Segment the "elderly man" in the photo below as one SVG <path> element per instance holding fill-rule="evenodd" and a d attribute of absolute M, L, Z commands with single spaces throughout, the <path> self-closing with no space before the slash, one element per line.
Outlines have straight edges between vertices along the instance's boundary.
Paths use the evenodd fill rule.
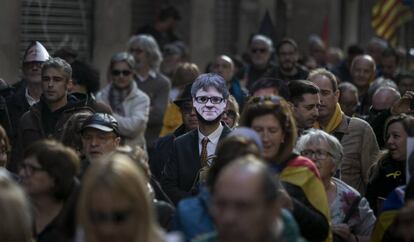
<path fill-rule="evenodd" d="M 391 110 L 390 112 L 391 107 L 401 99 L 400 93 L 395 89 L 388 86 L 384 86 L 377 89 L 373 96 L 372 101 L 372 105 L 369 111 L 369 115 L 368 116 L 367 121 L 373 129 L 376 135 L 379 146 L 381 148 L 385 147 L 384 134 L 384 126 L 386 121 L 391 115 Z"/>
<path fill-rule="evenodd" d="M 276 49 L 276 53 L 278 58 L 278 65 L 276 78 L 280 79 L 287 83 L 293 80 L 303 80 L 307 78 L 308 72 L 298 65 L 299 56 L 298 47 L 295 41 L 292 39 L 287 38 L 282 40 L 278 45 Z"/>
<path fill-rule="evenodd" d="M 226 84 L 229 90 L 230 94 L 234 96 L 238 104 L 242 107 L 243 105 L 244 99 L 247 95 L 246 91 L 241 87 L 239 80 L 235 79 L 234 74 L 235 76 L 235 66 L 233 61 L 229 56 L 223 55 L 219 55 L 215 60 L 212 67 L 212 71 L 217 74 L 221 76 L 226 82 Z"/>
<path fill-rule="evenodd" d="M 352 63 L 351 68 L 352 83 L 356 86 L 358 90 L 359 98 L 360 105 L 357 111 L 358 114 L 363 115 L 367 114 L 370 106 L 370 102 L 369 98 L 368 91 L 370 84 L 374 79 L 375 75 L 376 65 L 374 60 L 371 56 L 367 55 L 360 55 L 355 57 Z"/>
<path fill-rule="evenodd" d="M 245 73 L 247 80 L 246 88 L 250 91 L 251 88 L 254 82 L 262 77 L 275 77 L 277 71 L 276 66 L 272 62 L 271 58 L 274 51 L 273 44 L 271 39 L 263 35 L 255 35 L 251 40 L 249 48 L 249 52 L 251 63 L 246 69 Z"/>
<path fill-rule="evenodd" d="M 7 107 L 9 114 L 11 129 L 9 133 L 9 137 L 13 143 L 16 141 L 19 121 L 22 115 L 29 110 L 29 108 L 38 102 L 42 93 L 41 82 L 41 74 L 42 64 L 50 57 L 45 47 L 39 41 L 33 41 L 26 50 L 23 59 L 22 69 L 23 79 L 13 86 L 14 92 L 12 95 L 6 98 Z"/>
<path fill-rule="evenodd" d="M 168 102 L 169 92 L 171 88 L 171 84 L 168 78 L 159 72 L 159 68 L 162 60 L 162 56 L 157 43 L 153 37 L 149 35 L 137 35 L 131 37 L 128 43 L 128 50 L 134 57 L 136 64 L 136 81 L 138 88 L 148 95 L 150 99 L 150 105 L 149 118 L 146 129 L 145 134 L 147 149 L 151 151 L 155 141 L 159 136 L 163 123 L 163 118 Z"/>
<path fill-rule="evenodd" d="M 210 166 L 219 140 L 230 133 L 230 129 L 225 125 L 220 122 L 225 111 L 226 106 L 229 93 L 223 78 L 216 74 L 209 73 L 200 75 L 192 84 L 191 93 L 193 104 L 198 120 L 198 129 L 195 129 L 181 136 L 174 140 L 173 149 L 172 153 L 165 167 L 162 182 L 164 190 L 174 203 L 178 203 L 183 198 L 193 195 L 197 192 L 198 176 L 200 169 Z"/>
<path fill-rule="evenodd" d="M 355 113 L 358 106 L 358 89 L 352 83 L 348 82 L 344 82 L 339 84 L 338 88 L 340 92 L 339 101 L 340 106 L 342 111 L 348 116 L 352 117 Z"/>
<path fill-rule="evenodd" d="M 314 83 L 319 87 L 321 103 L 319 110 L 318 122 L 315 126 L 335 136 L 341 143 L 344 149 L 344 155 L 340 172 L 342 180 L 356 189 L 362 194 L 364 194 L 368 180 L 368 170 L 375 161 L 379 153 L 379 149 L 374 132 L 368 123 L 358 118 L 350 117 L 342 113 L 340 106 L 338 102 L 339 92 L 336 77 L 330 72 L 322 68 L 311 71 L 308 79 Z"/>
<path fill-rule="evenodd" d="M 280 186 L 274 175 L 270 172 L 265 164 L 252 157 L 245 157 L 237 160 L 225 167 L 219 174 L 212 188 L 212 202 L 211 207 L 212 215 L 217 231 L 216 239 L 211 238 L 209 241 L 229 241 L 250 242 L 263 241 L 261 242 L 283 241 L 281 228 L 283 227 L 280 217 L 280 207 L 281 207 L 278 190 Z"/>

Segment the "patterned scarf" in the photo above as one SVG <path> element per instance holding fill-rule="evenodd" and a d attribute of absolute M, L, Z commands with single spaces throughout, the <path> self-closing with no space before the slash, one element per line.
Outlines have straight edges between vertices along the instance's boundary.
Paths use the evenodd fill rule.
<path fill-rule="evenodd" d="M 132 81 L 131 84 L 126 88 L 120 89 L 115 86 L 116 85 L 111 85 L 109 92 L 109 102 L 111 109 L 112 107 L 113 112 L 122 116 L 125 116 L 125 111 L 123 106 L 123 102 L 127 96 L 128 96 L 132 89 Z"/>

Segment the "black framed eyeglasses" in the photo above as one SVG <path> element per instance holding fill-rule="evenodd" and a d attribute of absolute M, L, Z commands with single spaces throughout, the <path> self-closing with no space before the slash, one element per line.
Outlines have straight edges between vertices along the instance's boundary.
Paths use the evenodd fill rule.
<path fill-rule="evenodd" d="M 195 97 L 195 101 L 198 103 L 202 104 L 206 104 L 209 100 L 212 104 L 219 104 L 223 102 L 224 98 L 215 96 L 210 97 L 206 96 L 197 96 L 199 97 Z"/>
<path fill-rule="evenodd" d="M 326 160 L 328 157 L 332 157 L 333 159 L 333 155 L 330 152 L 322 150 L 315 150 L 317 151 L 309 150 L 303 150 L 301 153 L 302 156 L 305 156 L 310 158 L 314 158 L 322 160 Z"/>
<path fill-rule="evenodd" d="M 121 210 L 109 212 L 93 211 L 90 212 L 90 217 L 92 222 L 96 225 L 108 223 L 119 224 L 125 223 L 130 217 L 132 214 L 132 209 L 128 209 L 124 210 Z"/>
<path fill-rule="evenodd" d="M 124 76 L 129 76 L 132 72 L 129 70 L 112 70 L 111 73 L 113 76 L 120 76 L 122 74 Z"/>

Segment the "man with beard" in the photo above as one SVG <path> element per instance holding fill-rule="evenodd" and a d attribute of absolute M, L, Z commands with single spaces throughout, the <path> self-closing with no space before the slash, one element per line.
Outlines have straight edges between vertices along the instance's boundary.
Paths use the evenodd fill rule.
<path fill-rule="evenodd" d="M 225 110 L 229 93 L 223 78 L 216 74 L 209 73 L 200 75 L 194 82 L 191 88 L 191 95 L 193 100 L 193 104 L 198 120 L 198 129 L 195 129 L 181 136 L 174 140 L 172 153 L 169 158 L 165 166 L 162 181 L 163 188 L 172 201 L 176 204 L 183 198 L 197 194 L 199 170 L 210 166 L 219 140 L 223 138 L 230 133 L 230 129 L 225 125 L 220 122 Z"/>
<path fill-rule="evenodd" d="M 293 80 L 303 80 L 307 78 L 308 72 L 302 68 L 297 64 L 299 58 L 298 47 L 296 43 L 293 39 L 286 38 L 281 41 L 278 45 L 276 51 L 277 56 L 279 65 L 277 69 L 276 78 L 281 79 L 287 83 Z"/>
<path fill-rule="evenodd" d="M 309 81 L 305 80 L 296 80 L 289 83 L 289 92 L 290 96 L 288 101 L 293 115 L 295 119 L 298 130 L 298 137 L 306 130 L 313 127 L 313 126 L 317 120 L 319 114 L 318 109 L 320 104 L 319 89 L 315 84 Z"/>

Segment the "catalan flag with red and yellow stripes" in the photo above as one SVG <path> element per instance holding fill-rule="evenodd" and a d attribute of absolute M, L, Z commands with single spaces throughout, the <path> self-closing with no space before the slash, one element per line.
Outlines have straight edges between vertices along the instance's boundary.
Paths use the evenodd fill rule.
<path fill-rule="evenodd" d="M 326 193 L 318 171 L 314 163 L 307 158 L 301 156 L 297 156 L 289 161 L 284 169 L 280 172 L 280 181 L 290 183 L 297 186 L 301 188 L 310 204 L 317 210 L 322 214 L 323 214 L 331 226 L 331 220 L 329 212 L 329 207 Z M 329 235 L 325 242 L 329 242 L 333 241 L 331 230 L 331 227 L 330 230 Z"/>
<path fill-rule="evenodd" d="M 391 45 L 395 46 L 397 41 L 396 34 L 398 28 L 405 23 L 413 19 L 413 11 L 410 7 L 412 0 L 379 0 L 374 6 L 372 12 L 372 17 L 371 24 L 374 30 L 378 36 L 388 41 Z"/>

